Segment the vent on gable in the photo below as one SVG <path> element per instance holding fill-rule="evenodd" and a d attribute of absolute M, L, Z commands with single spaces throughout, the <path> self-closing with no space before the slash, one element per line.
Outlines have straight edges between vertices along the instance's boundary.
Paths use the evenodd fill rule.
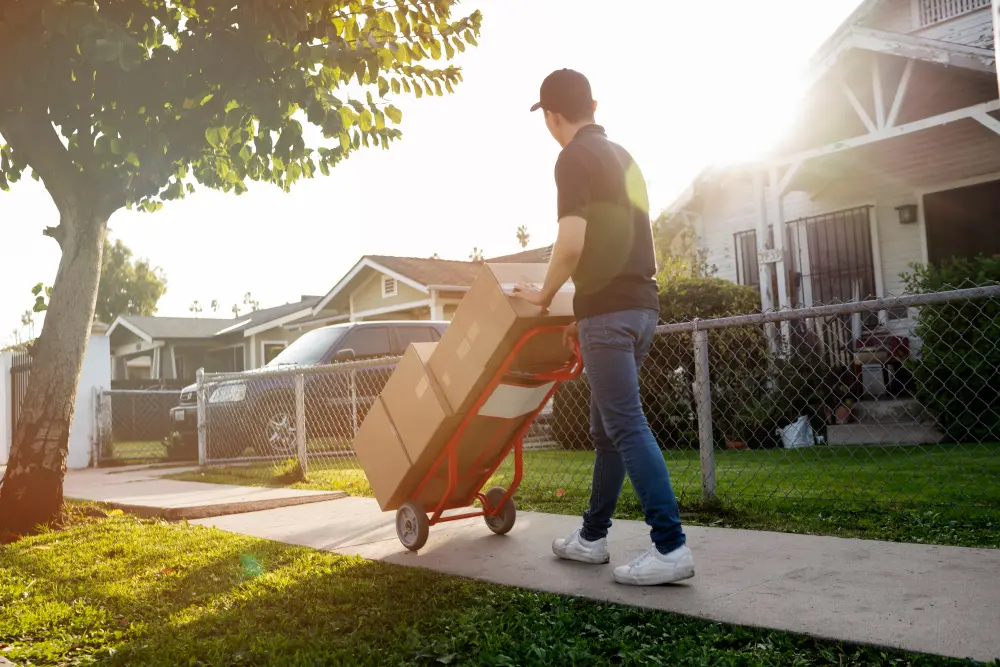
<path fill-rule="evenodd" d="M 918 27 L 924 27 L 947 20 L 978 9 L 990 6 L 992 0 L 914 0 L 916 4 Z"/>
<path fill-rule="evenodd" d="M 382 275 L 382 294 L 383 298 L 393 297 L 398 294 L 398 287 L 396 279 L 394 277 Z"/>

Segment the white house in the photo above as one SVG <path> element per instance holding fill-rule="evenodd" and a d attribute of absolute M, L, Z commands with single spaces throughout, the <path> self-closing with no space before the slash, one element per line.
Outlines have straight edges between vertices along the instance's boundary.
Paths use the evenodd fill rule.
<path fill-rule="evenodd" d="M 722 278 L 759 287 L 763 309 L 789 308 L 901 293 L 904 288 L 900 275 L 912 266 L 959 256 L 1000 253 L 1000 110 L 990 0 L 865 0 L 813 57 L 807 93 L 797 118 L 779 145 L 760 163 L 704 171 L 668 212 L 690 221 Z M 904 333 L 912 327 L 907 310 L 879 314 L 877 324 L 882 331 Z"/>

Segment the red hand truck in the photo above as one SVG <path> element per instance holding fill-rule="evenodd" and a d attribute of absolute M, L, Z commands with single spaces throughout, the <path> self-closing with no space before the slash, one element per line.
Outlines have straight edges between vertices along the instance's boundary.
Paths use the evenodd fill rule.
<path fill-rule="evenodd" d="M 516 518 L 516 508 L 513 498 L 523 477 L 523 438 L 534 420 L 555 393 L 561 383 L 579 377 L 583 367 L 578 344 L 574 340 L 572 357 L 562 367 L 538 373 L 512 371 L 512 367 L 520 352 L 535 336 L 563 332 L 564 326 L 542 326 L 530 330 L 520 337 L 482 393 L 462 420 L 427 474 L 407 501 L 398 508 L 395 521 L 397 535 L 403 546 L 412 551 L 417 551 L 425 545 L 429 535 L 429 527 L 438 523 L 483 516 L 488 528 L 497 535 L 504 535 L 512 529 Z M 496 389 L 503 383 L 516 384 L 518 380 L 553 384 L 540 404 L 532 412 L 513 418 L 522 422 L 499 455 L 487 464 L 478 459 L 471 466 L 472 470 L 459 471 L 459 443 L 470 424 Z M 447 486 L 429 516 L 426 508 L 417 500 L 446 462 L 447 466 Z M 483 493 L 482 488 L 513 449 L 514 456 L 514 476 L 508 488 L 494 487 Z M 483 509 L 448 516 L 442 515 L 446 510 L 470 506 L 477 499 Z M 474 492 L 461 497 L 456 492 L 460 486 L 474 480 Z M 511 420 L 498 419 L 497 434 L 509 428 Z"/>

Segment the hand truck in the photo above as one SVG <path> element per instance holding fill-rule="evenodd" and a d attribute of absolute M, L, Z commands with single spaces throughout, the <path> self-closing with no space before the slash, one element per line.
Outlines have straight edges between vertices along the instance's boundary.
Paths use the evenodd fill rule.
<path fill-rule="evenodd" d="M 397 535 L 403 546 L 412 551 L 417 551 L 425 545 L 429 535 L 429 527 L 438 523 L 483 516 L 488 528 L 497 535 L 504 535 L 512 529 L 516 518 L 516 508 L 513 498 L 522 479 L 523 467 L 523 439 L 534 420 L 555 393 L 561 383 L 578 377 L 582 371 L 582 362 L 578 344 L 574 341 L 572 358 L 557 369 L 536 373 L 512 370 L 513 365 L 522 349 L 536 336 L 563 332 L 565 326 L 548 325 L 533 328 L 520 337 L 482 393 L 464 417 L 428 472 L 407 501 L 397 509 L 395 522 Z M 552 386 L 538 406 L 532 412 L 513 418 L 522 422 L 500 454 L 486 466 L 479 457 L 473 463 L 471 471 L 459 471 L 459 443 L 470 424 L 493 393 L 505 381 L 516 385 L 517 381 L 552 382 Z M 439 501 L 428 516 L 427 509 L 417 500 L 430 482 L 439 475 L 442 467 L 447 463 L 447 485 Z M 512 450 L 514 454 L 514 476 L 508 488 L 494 487 L 483 493 L 481 489 Z M 470 506 L 476 499 L 481 503 L 482 509 L 443 517 L 444 510 Z M 459 484 L 474 481 L 474 492 L 463 497 L 456 496 Z M 511 420 L 498 419 L 498 433 L 509 427 Z"/>

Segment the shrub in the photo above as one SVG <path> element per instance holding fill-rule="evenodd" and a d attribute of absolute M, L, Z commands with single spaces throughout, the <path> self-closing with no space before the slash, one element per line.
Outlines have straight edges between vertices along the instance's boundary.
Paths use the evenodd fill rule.
<path fill-rule="evenodd" d="M 1000 299 L 976 299 L 921 307 L 914 332 L 921 342 L 918 353 L 906 363 L 912 375 L 915 396 L 954 442 L 979 441 L 996 441 L 1000 436 Z M 1000 259 L 981 257 L 975 259 L 957 259 L 943 266 L 917 267 L 905 277 L 907 290 L 916 294 L 1000 284 Z"/>
<path fill-rule="evenodd" d="M 691 334 L 670 334 L 656 338 L 640 374 L 640 385 L 644 409 L 652 430 L 662 448 L 697 446 L 697 422 L 691 384 L 694 376 L 694 359 Z M 759 311 L 759 295 L 753 288 L 710 277 L 681 277 L 662 281 L 660 296 L 660 320 L 669 323 L 747 314 Z M 748 326 L 710 332 L 710 363 L 712 371 L 713 395 L 724 387 L 738 388 L 756 386 L 762 382 L 768 366 L 767 345 L 761 327 Z M 557 442 L 568 449 L 590 449 L 589 410 L 590 393 L 584 377 L 577 381 L 564 384 L 557 393 L 553 405 L 553 432 Z M 735 397 L 732 403 L 720 402 L 719 408 L 729 410 L 725 406 L 737 404 Z"/>
<path fill-rule="evenodd" d="M 198 445 L 196 437 L 184 437 L 180 432 L 173 432 L 163 440 L 166 451 L 166 458 L 171 461 L 193 461 L 198 459 Z"/>

